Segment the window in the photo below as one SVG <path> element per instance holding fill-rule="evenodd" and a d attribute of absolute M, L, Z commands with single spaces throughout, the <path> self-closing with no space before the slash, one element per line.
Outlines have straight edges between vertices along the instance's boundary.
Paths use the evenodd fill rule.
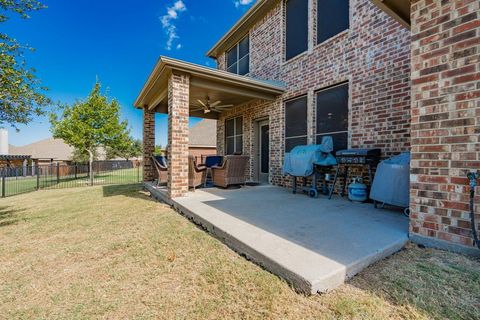
<path fill-rule="evenodd" d="M 300 145 L 307 145 L 307 96 L 302 97 L 285 102 L 285 152 L 290 152 L 295 146 Z"/>
<path fill-rule="evenodd" d="M 339 33 L 349 28 L 349 0 L 318 0 L 317 5 L 317 43 L 321 43 Z"/>
<path fill-rule="evenodd" d="M 288 60 L 307 50 L 308 48 L 308 4 L 309 0 L 287 0 L 286 3 L 286 60 Z"/>
<path fill-rule="evenodd" d="M 243 118 L 241 117 L 231 119 L 227 120 L 225 125 L 226 143 L 225 141 L 226 149 L 226 155 L 239 154 L 243 154 Z"/>
<path fill-rule="evenodd" d="M 334 87 L 323 90 L 318 92 L 316 98 L 316 143 L 320 144 L 323 136 L 327 135 L 332 136 L 334 144 L 334 150 L 336 151 L 348 148 L 348 82 Z"/>
<path fill-rule="evenodd" d="M 249 40 L 249 36 L 247 36 L 227 52 L 227 71 L 233 73 L 240 75 L 247 75 L 249 72 L 249 47 L 250 45 Z"/>

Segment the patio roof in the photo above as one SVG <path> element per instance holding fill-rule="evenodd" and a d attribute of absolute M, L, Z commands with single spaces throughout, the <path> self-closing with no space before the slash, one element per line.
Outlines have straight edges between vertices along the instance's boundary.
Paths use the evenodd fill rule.
<path fill-rule="evenodd" d="M 409 0 L 371 0 L 372 2 L 407 28 L 410 29 L 411 25 L 410 19 L 411 1 Z"/>
<path fill-rule="evenodd" d="M 198 108 L 199 105 L 198 100 L 204 100 L 208 97 L 212 101 L 221 101 L 223 104 L 237 106 L 256 99 L 269 100 L 273 100 L 285 91 L 283 83 L 261 80 L 246 76 L 242 76 L 219 70 L 183 61 L 162 56 L 159 60 L 146 82 L 134 104 L 136 108 L 146 108 L 161 113 L 167 113 L 168 109 L 168 83 L 169 75 L 174 72 L 186 74 L 190 75 L 190 104 L 191 108 Z M 218 118 L 218 114 L 214 112 L 205 114 L 201 111 L 194 111 L 190 110 L 190 116 L 215 119 Z"/>

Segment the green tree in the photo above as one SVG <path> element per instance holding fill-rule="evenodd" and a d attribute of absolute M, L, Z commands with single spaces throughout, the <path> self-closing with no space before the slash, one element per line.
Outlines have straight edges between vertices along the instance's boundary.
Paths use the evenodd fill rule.
<path fill-rule="evenodd" d="M 89 163 L 90 155 L 84 150 L 76 149 L 76 147 L 73 151 L 71 160 L 77 163 L 83 164 L 88 163 Z M 98 159 L 98 150 L 94 150 L 93 153 L 93 159 L 96 160 Z"/>
<path fill-rule="evenodd" d="M 35 50 L 27 46 L 24 46 L 6 34 L 0 32 L 0 125 L 8 124 L 16 128 L 18 124 L 26 124 L 30 122 L 35 115 L 40 115 L 44 114 L 44 107 L 51 103 L 50 99 L 45 95 L 46 88 L 41 86 L 41 82 L 35 75 L 35 70 L 28 67 L 25 58 L 25 52 Z M 0 0 L 0 23 L 6 22 L 9 18 L 8 12 L 16 13 L 25 19 L 29 18 L 28 13 L 45 8 L 39 1 L 31 0 Z"/>
<path fill-rule="evenodd" d="M 164 154 L 164 150 L 162 146 L 160 145 L 156 145 L 154 150 L 154 154 L 157 155 L 162 155 Z"/>
<path fill-rule="evenodd" d="M 93 162 L 96 150 L 101 147 L 116 149 L 124 143 L 124 139 L 129 136 L 127 128 L 127 121 L 120 121 L 120 106 L 116 100 L 109 101 L 108 96 L 101 94 L 101 85 L 97 82 L 89 96 L 84 101 L 78 101 L 70 106 L 62 106 L 60 114 L 52 112 L 50 118 L 51 126 L 51 130 L 54 137 L 63 139 L 66 143 L 72 146 L 79 152 L 87 152 L 89 156 L 90 176 L 91 181 L 93 182 L 92 162 Z"/>
<path fill-rule="evenodd" d="M 123 140 L 122 143 L 114 148 L 110 147 L 106 148 L 106 153 L 107 159 L 123 158 L 127 161 L 132 158 L 142 156 L 142 144 L 141 140 L 131 138 L 133 137 L 126 136 Z"/>

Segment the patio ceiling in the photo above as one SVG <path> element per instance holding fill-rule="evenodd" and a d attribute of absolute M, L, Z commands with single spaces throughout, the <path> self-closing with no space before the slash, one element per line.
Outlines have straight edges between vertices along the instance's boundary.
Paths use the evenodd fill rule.
<path fill-rule="evenodd" d="M 168 82 L 169 78 L 172 73 L 181 73 L 190 75 L 190 116 L 214 119 L 218 119 L 218 113 L 214 111 L 207 113 L 200 111 L 195 111 L 200 105 L 198 100 L 205 101 L 208 97 L 211 102 L 221 101 L 221 105 L 232 105 L 232 108 L 257 99 L 271 101 L 284 92 L 286 88 L 281 84 L 252 78 L 245 76 L 241 76 L 227 72 L 190 63 L 166 57 L 161 57 L 152 72 L 139 95 L 134 104 L 136 108 L 146 108 L 161 113 L 168 113 Z"/>
<path fill-rule="evenodd" d="M 375 4 L 381 9 L 391 16 L 407 28 L 410 29 L 411 25 L 410 15 L 411 5 L 410 0 L 370 0 Z"/>

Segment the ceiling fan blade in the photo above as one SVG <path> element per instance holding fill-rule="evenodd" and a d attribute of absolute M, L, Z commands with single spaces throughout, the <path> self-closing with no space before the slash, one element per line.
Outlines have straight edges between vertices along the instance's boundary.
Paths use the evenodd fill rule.
<path fill-rule="evenodd" d="M 218 101 L 217 101 L 213 103 L 210 104 L 210 107 L 214 107 L 222 103 L 221 102 L 220 100 Z"/>
<path fill-rule="evenodd" d="M 216 106 L 216 108 L 222 108 L 220 109 L 226 108 L 230 108 L 234 106 L 235 105 L 232 104 L 228 105 L 224 105 Z"/>
<path fill-rule="evenodd" d="M 204 110 L 204 108 L 200 106 L 191 106 L 193 107 L 189 110 L 194 112 Z"/>
<path fill-rule="evenodd" d="M 209 108 L 207 106 L 202 100 L 198 99 L 196 100 L 205 108 Z"/>

